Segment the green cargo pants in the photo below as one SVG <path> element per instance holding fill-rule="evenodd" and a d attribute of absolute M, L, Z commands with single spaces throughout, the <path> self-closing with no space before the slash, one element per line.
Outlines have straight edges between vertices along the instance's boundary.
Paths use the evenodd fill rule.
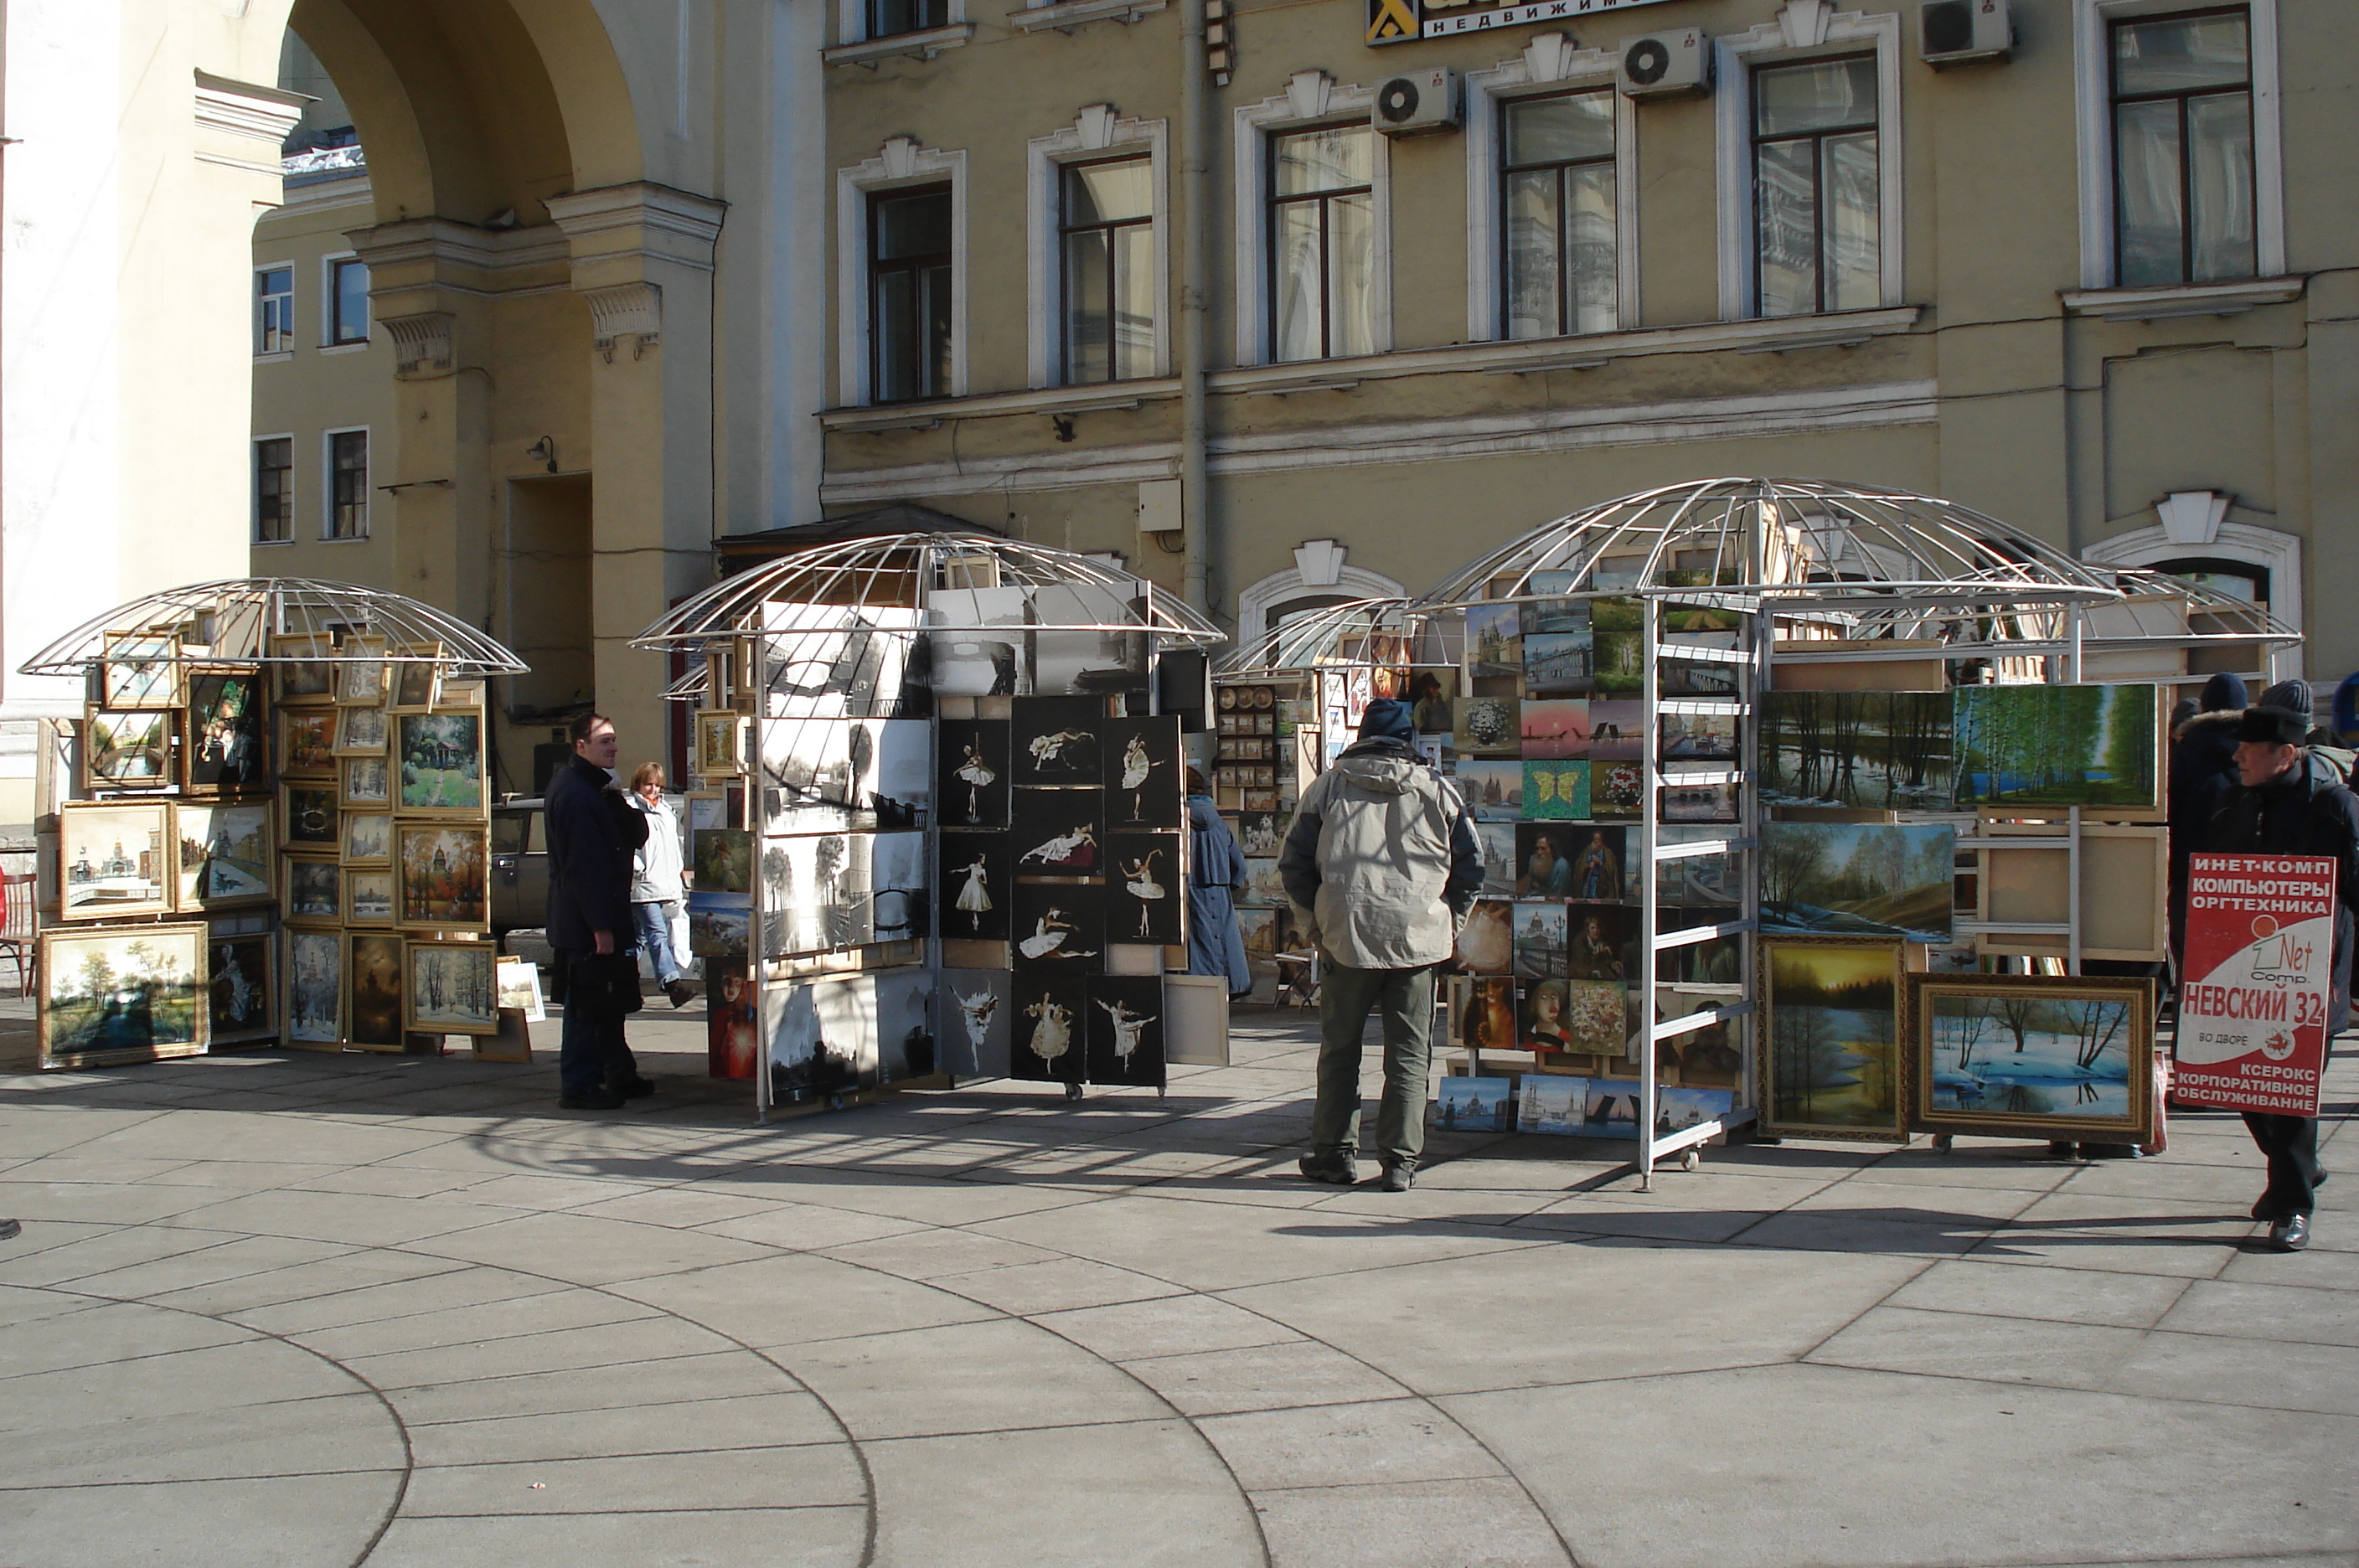
<path fill-rule="evenodd" d="M 1311 1138 L 1314 1154 L 1357 1153 L 1360 1140 L 1362 1037 L 1371 1007 L 1381 1007 L 1384 1041 L 1384 1086 L 1378 1112 L 1375 1154 L 1385 1163 L 1415 1165 L 1423 1147 L 1435 985 L 1434 967 L 1370 970 L 1345 966 L 1329 960 L 1321 974 L 1321 1037 Z"/>

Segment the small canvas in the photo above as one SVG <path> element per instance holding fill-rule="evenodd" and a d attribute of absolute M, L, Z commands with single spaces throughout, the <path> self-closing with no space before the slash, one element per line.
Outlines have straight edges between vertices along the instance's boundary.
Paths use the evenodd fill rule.
<path fill-rule="evenodd" d="M 1597 1079 L 1587 1080 L 1582 1119 L 1579 1136 L 1636 1140 L 1640 1127 L 1642 1085 L 1633 1080 Z"/>
<path fill-rule="evenodd" d="M 1526 701 L 1519 707 L 1520 756 L 1527 760 L 1549 760 L 1588 757 L 1593 746 L 1591 702 L 1585 698 Z"/>
<path fill-rule="evenodd" d="M 1184 794 L 1180 724 L 1177 715 L 1103 720 L 1103 769 L 1107 822 L 1111 827 L 1175 830 L 1182 826 Z"/>
<path fill-rule="evenodd" d="M 1261 811 L 1245 812 L 1226 818 L 1243 854 L 1249 857 L 1277 855 L 1282 847 L 1285 832 L 1284 819 L 1275 811 Z"/>
<path fill-rule="evenodd" d="M 1482 603 L 1468 605 L 1465 611 L 1467 670 L 1473 680 L 1509 680 L 1520 686 L 1523 667 L 1521 606 L 1512 603 Z"/>
<path fill-rule="evenodd" d="M 869 844 L 870 861 L 869 877 L 872 940 L 881 942 L 917 939 L 927 935 L 931 882 L 926 857 L 926 836 L 922 832 L 873 834 Z"/>
<path fill-rule="evenodd" d="M 1517 823 L 1503 822 L 1479 822 L 1473 825 L 1484 863 L 1484 883 L 1482 890 L 1485 895 L 1513 895 L 1518 890 Z"/>
<path fill-rule="evenodd" d="M 1087 1064 L 1086 1018 L 1088 985 L 1082 975 L 1049 976 L 1018 972 L 1011 977 L 1012 1021 L 1011 1076 L 1019 1081 L 1080 1083 L 1085 1077 Z"/>
<path fill-rule="evenodd" d="M 184 789 L 192 795 L 233 794 L 266 787 L 269 776 L 266 754 L 267 736 L 262 695 L 263 679 L 258 671 L 199 670 L 189 680 L 190 713 L 189 744 L 184 757 Z"/>
<path fill-rule="evenodd" d="M 334 743 L 337 717 L 333 710 L 311 708 L 280 708 L 277 713 L 279 773 L 287 777 L 310 777 L 333 774 L 335 768 Z"/>
<path fill-rule="evenodd" d="M 172 819 L 178 844 L 178 907 L 183 909 L 212 909 L 269 902 L 274 896 L 272 871 L 276 851 L 270 803 L 258 802 L 206 804 L 181 802 L 173 808 Z"/>
<path fill-rule="evenodd" d="M 1264 908 L 1239 908 L 1234 912 L 1243 944 L 1249 957 L 1266 961 L 1273 958 L 1277 949 L 1279 910 Z"/>
<path fill-rule="evenodd" d="M 1554 1073 L 1526 1073 L 1519 1083 L 1516 1131 L 1556 1136 L 1579 1136 L 1590 1081 Z"/>
<path fill-rule="evenodd" d="M 1643 768 L 1640 763 L 1613 763 L 1596 762 L 1592 765 L 1592 816 L 1595 819 L 1630 819 L 1638 816 L 1643 796 Z"/>
<path fill-rule="evenodd" d="M 1411 673 L 1407 697 L 1411 705 L 1413 724 L 1419 734 L 1449 737 L 1454 727 L 1452 703 L 1460 693 L 1460 671 L 1454 668 L 1419 668 Z"/>
<path fill-rule="evenodd" d="M 388 757 L 381 755 L 341 758 L 338 765 L 340 782 L 339 803 L 347 808 L 389 810 L 392 799 L 391 772 Z"/>
<path fill-rule="evenodd" d="M 1437 1130 L 1464 1132 L 1504 1132 L 1511 1130 L 1512 1102 L 1511 1081 L 1505 1077 L 1473 1077 L 1452 1075 L 1440 1079 L 1437 1102 L 1431 1111 L 1431 1126 Z"/>
<path fill-rule="evenodd" d="M 1180 835 L 1119 832 L 1109 836 L 1107 866 L 1108 907 L 1107 932 L 1109 941 L 1174 945 L 1183 941 L 1183 880 L 1180 866 Z"/>
<path fill-rule="evenodd" d="M 353 932 L 345 935 L 345 1042 L 360 1048 L 393 1051 L 404 1049 L 405 942 L 399 935 Z"/>
<path fill-rule="evenodd" d="M 1568 823 L 1526 822 L 1516 827 L 1516 894 L 1528 898 L 1577 898 L 1588 901 L 1620 901 L 1625 861 L 1625 830 Z"/>
<path fill-rule="evenodd" d="M 387 715 L 383 709 L 375 707 L 346 707 L 338 712 L 334 750 L 338 757 L 384 757 L 388 745 L 389 734 Z"/>
<path fill-rule="evenodd" d="M 940 881 L 946 896 L 940 929 L 945 939 L 1006 941 L 1013 885 L 1007 834 L 1000 833 L 944 833 L 940 836 L 941 871 Z"/>
<path fill-rule="evenodd" d="M 211 1047 L 275 1039 L 277 1033 L 278 996 L 276 937 L 266 931 L 213 938 L 210 943 L 208 969 L 208 1035 Z"/>
<path fill-rule="evenodd" d="M 285 1014 L 289 1041 L 311 1045 L 334 1045 L 342 1042 L 343 936 L 332 931 L 284 931 L 286 989 Z"/>
<path fill-rule="evenodd" d="M 1460 975 L 1451 977 L 1448 993 L 1455 1042 L 1462 1048 L 1484 1052 L 1518 1050 L 1516 991 L 1513 979 L 1498 975 Z"/>
<path fill-rule="evenodd" d="M 690 866 L 696 888 L 714 892 L 746 893 L 752 891 L 754 869 L 753 834 L 741 830 L 723 828 L 695 830 L 691 834 Z"/>
<path fill-rule="evenodd" d="M 486 828 L 479 823 L 397 821 L 394 867 L 398 877 L 399 921 L 404 926 L 484 931 L 489 930 L 489 857 Z"/>
<path fill-rule="evenodd" d="M 1015 783 L 1028 785 L 1097 786 L 1104 780 L 1101 732 L 1105 722 L 1103 700 L 1095 697 L 1046 696 L 1012 700 L 1011 758 Z"/>
<path fill-rule="evenodd" d="M 1761 827 L 1762 931 L 1830 935 L 1897 936 L 1940 946 L 1950 942 L 1952 928 L 1954 829 L 1944 826 L 1774 822 Z"/>
<path fill-rule="evenodd" d="M 340 844 L 340 817 L 337 788 L 332 784 L 307 784 L 287 783 L 281 785 L 279 824 L 287 848 L 336 854 Z"/>
<path fill-rule="evenodd" d="M 179 717 L 174 711 L 116 711 L 92 709 L 85 723 L 84 761 L 87 784 L 93 789 L 163 789 L 178 785 L 175 752 Z"/>
<path fill-rule="evenodd" d="M 1568 1016 L 1569 1001 L 1568 981 L 1559 978 L 1526 982 L 1520 985 L 1517 1021 L 1517 1045 L 1522 1050 L 1564 1051 L 1573 1050 L 1571 1023 Z"/>
<path fill-rule="evenodd" d="M 490 942 L 408 942 L 405 1028 L 417 1032 L 493 1036 L 498 1032 L 497 953 Z"/>
<path fill-rule="evenodd" d="M 1673 777 L 1668 779 L 1661 789 L 1660 822 L 1679 823 L 1732 823 L 1740 820 L 1741 803 L 1739 786 L 1734 783 L 1692 783 Z"/>
<path fill-rule="evenodd" d="M 342 816 L 340 856 L 346 865 L 387 865 L 391 858 L 394 820 L 388 813 L 366 811 L 345 811 Z"/>
<path fill-rule="evenodd" d="M 544 1021 L 547 1017 L 538 965 L 527 958 L 503 956 L 497 962 L 495 977 L 497 1007 L 521 1011 L 531 1023 Z"/>
<path fill-rule="evenodd" d="M 934 589 L 928 592 L 926 621 L 929 630 L 930 680 L 937 696 L 1009 696 L 1029 692 L 1031 687 L 1027 652 L 1027 596 L 1022 586 Z"/>
<path fill-rule="evenodd" d="M 1527 769 L 1540 765 L 1517 762 L 1466 759 L 1457 762 L 1453 780 L 1471 814 L 1479 822 L 1514 822 L 1523 816 Z"/>
<path fill-rule="evenodd" d="M 761 1056 L 760 1019 L 754 1002 L 754 984 L 745 964 L 714 959 L 703 962 L 707 1018 L 708 1077 L 727 1081 L 750 1080 L 756 1076 Z"/>
<path fill-rule="evenodd" d="M 1627 987 L 1617 982 L 1576 979 L 1566 982 L 1564 1018 L 1566 1044 L 1560 1048 L 1574 1053 L 1618 1058 L 1625 1055 L 1629 1041 Z"/>
<path fill-rule="evenodd" d="M 182 705 L 184 695 L 179 638 L 168 633 L 128 632 L 103 634 L 104 659 L 101 666 L 101 702 L 105 707 L 125 710 L 168 710 Z"/>
<path fill-rule="evenodd" d="M 939 726 L 938 745 L 942 772 L 935 792 L 944 825 L 1005 827 L 1008 824 L 1011 801 L 1009 777 L 1009 725 L 1003 721 L 943 721 Z"/>
<path fill-rule="evenodd" d="M 140 802 L 71 802 L 61 805 L 59 815 L 59 855 L 61 918 L 69 922 L 170 912 L 179 881 L 177 843 L 170 829 L 170 805 L 158 800 Z"/>
<path fill-rule="evenodd" d="M 397 808 L 403 814 L 480 815 L 487 806 L 483 767 L 483 716 L 474 711 L 406 714 L 397 716 Z"/>
<path fill-rule="evenodd" d="M 1011 839 L 1015 848 L 1015 867 L 1018 875 L 1094 876 L 1103 872 L 1105 791 L 1093 789 L 1058 789 L 1026 787 L 1017 789 Z"/>
<path fill-rule="evenodd" d="M 686 900 L 690 924 L 691 954 L 697 957 L 745 959 L 749 952 L 752 903 L 751 896 L 740 893 L 712 893 L 690 888 Z"/>
<path fill-rule="evenodd" d="M 1736 760 L 1739 756 L 1738 718 L 1729 715 L 1666 713 L 1661 717 L 1661 760 L 1665 763 Z"/>
<path fill-rule="evenodd" d="M 270 638 L 270 654 L 276 675 L 275 702 L 279 706 L 328 704 L 333 700 L 335 666 L 327 659 L 332 652 L 332 639 L 324 634 L 276 635 Z"/>
<path fill-rule="evenodd" d="M 1495 697 L 1478 696 L 1459 699 L 1454 705 L 1453 747 L 1461 757 L 1517 758 L 1521 757 L 1520 702 Z"/>
<path fill-rule="evenodd" d="M 1538 821 L 1586 820 L 1591 816 L 1591 763 L 1557 760 L 1522 762 L 1520 818 Z"/>
<path fill-rule="evenodd" d="M 1016 970 L 1047 969 L 1091 972 L 1103 968 L 1106 941 L 1104 888 L 1094 886 L 1018 883 L 1014 889 L 1012 931 L 1015 938 L 1012 960 Z"/>
<path fill-rule="evenodd" d="M 1906 1067 L 1899 1040 L 1904 973 L 1900 941 L 1857 937 L 1764 937 L 1759 942 L 1763 975 L 1759 1074 L 1764 1129 L 1775 1136 L 1906 1142 L 1910 1108 L 1903 1088 Z"/>
<path fill-rule="evenodd" d="M 1517 899 L 1512 904 L 1514 974 L 1518 978 L 1541 979 L 1563 976 L 1567 937 L 1566 906 L 1559 899 Z"/>
<path fill-rule="evenodd" d="M 939 1056 L 942 1069 L 962 1079 L 1007 1076 L 1016 1021 L 1012 1002 L 1013 976 L 1007 970 L 945 969 L 940 973 L 941 1026 Z"/>
<path fill-rule="evenodd" d="M 1536 695 L 1586 693 L 1591 688 L 1593 677 L 1593 644 L 1591 633 L 1585 628 L 1577 632 L 1525 632 L 1523 638 L 1526 690 Z"/>
<path fill-rule="evenodd" d="M 1565 972 L 1577 980 L 1618 981 L 1630 979 L 1635 972 L 1638 910 L 1624 906 L 1577 904 L 1571 906 Z"/>
<path fill-rule="evenodd" d="M 1912 1063 L 1912 1125 L 1920 1130 L 2007 1138 L 2140 1145 L 2153 1143 L 2158 1116 L 2154 1096 L 2154 981 L 2144 977 L 1910 975 L 1906 978 Z"/>
<path fill-rule="evenodd" d="M 397 923 L 397 905 L 395 876 L 391 870 L 367 870 L 346 867 L 342 872 L 343 921 L 348 928 L 391 928 Z"/>
<path fill-rule="evenodd" d="M 1594 761 L 1625 762 L 1640 759 L 1644 755 L 1646 736 L 1643 703 L 1634 700 L 1597 698 L 1589 702 L 1590 730 L 1589 757 Z"/>
<path fill-rule="evenodd" d="M 1272 907 L 1283 908 L 1290 902 L 1279 867 L 1281 864 L 1277 857 L 1247 857 L 1245 901 Z"/>
<path fill-rule="evenodd" d="M 335 859 L 292 856 L 286 856 L 283 865 L 284 908 L 286 918 L 291 921 L 333 924 L 342 923 L 341 867 Z"/>
<path fill-rule="evenodd" d="M 1163 1041 L 1164 988 L 1160 974 L 1147 975 L 1095 975 L 1086 985 L 1088 1014 L 1084 1081 L 1095 1084 L 1162 1088 L 1166 1080 Z"/>

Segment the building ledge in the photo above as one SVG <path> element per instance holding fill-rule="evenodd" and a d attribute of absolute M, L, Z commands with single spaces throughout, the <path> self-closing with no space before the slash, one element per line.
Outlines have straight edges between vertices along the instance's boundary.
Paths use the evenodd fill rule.
<path fill-rule="evenodd" d="M 1027 33 L 1044 30 L 1070 31 L 1094 21 L 1113 21 L 1128 25 L 1168 7 L 1169 0 L 1055 0 L 1051 3 L 1012 11 L 1007 18 L 1014 27 Z"/>
<path fill-rule="evenodd" d="M 1182 388 L 1177 376 L 1103 384 L 1025 390 L 919 402 L 823 409 L 817 416 L 830 433 L 867 433 L 935 428 L 944 419 L 1033 414 L 1066 414 L 1136 409 L 1147 402 L 1177 399 Z"/>
<path fill-rule="evenodd" d="M 2262 306 L 2288 303 L 2302 298 L 2307 279 L 2299 276 L 2212 284 L 2153 288 L 2067 290 L 2060 294 L 2066 313 L 2117 321 L 2149 321 L 2192 316 L 2224 316 L 2243 313 Z"/>
<path fill-rule="evenodd" d="M 909 57 L 929 60 L 945 49 L 962 46 L 972 39 L 977 25 L 962 21 L 944 27 L 893 35 L 822 49 L 822 61 L 828 65 L 863 65 L 874 69 L 877 62 L 888 58 Z"/>

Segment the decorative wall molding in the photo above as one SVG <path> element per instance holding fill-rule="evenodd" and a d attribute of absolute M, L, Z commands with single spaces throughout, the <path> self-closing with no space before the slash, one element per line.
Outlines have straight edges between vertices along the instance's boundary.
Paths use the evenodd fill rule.
<path fill-rule="evenodd" d="M 1347 599 L 1406 596 L 1406 587 L 1385 574 L 1344 563 L 1345 549 L 1332 540 L 1308 540 L 1295 550 L 1296 568 L 1268 575 L 1238 591 L 1235 648 L 1247 650 L 1257 646 L 1269 631 L 1268 612 L 1298 598 L 1336 596 Z M 1318 546 L 1332 553 L 1332 574 L 1315 575 L 1303 565 L 1305 556 Z M 1323 552 L 1315 557 L 1321 574 L 1330 570 L 1330 556 Z"/>
<path fill-rule="evenodd" d="M 725 202 L 652 182 L 639 181 L 547 197 L 544 203 L 569 244 L 572 259 L 577 263 L 628 257 L 670 263 L 706 272 L 713 270 L 715 247 L 727 209 Z"/>
<path fill-rule="evenodd" d="M 1060 165 L 1130 149 L 1150 158 L 1156 290 L 1155 376 L 1171 375 L 1171 294 L 1169 244 L 1173 224 L 1167 122 L 1122 118 L 1112 104 L 1100 103 L 1082 107 L 1071 125 L 1027 144 L 1027 384 L 1037 389 L 1059 386 L 1062 378 L 1061 255 L 1058 235 L 1061 213 Z"/>
<path fill-rule="evenodd" d="M 1007 18 L 1011 25 L 1025 32 L 1057 30 L 1069 33 L 1094 21 L 1113 21 L 1128 26 L 1167 7 L 1169 0 L 1056 0 L 1052 3 L 1012 10 Z"/>
<path fill-rule="evenodd" d="M 453 344 L 456 317 L 449 311 L 429 311 L 410 315 L 378 317 L 376 323 L 387 331 L 395 348 L 397 376 L 451 371 L 454 363 Z"/>
<path fill-rule="evenodd" d="M 1373 104 L 1373 89 L 1357 84 L 1339 85 L 1325 71 L 1313 70 L 1294 72 L 1284 93 L 1234 110 L 1233 227 L 1235 364 L 1253 366 L 1269 362 L 1269 305 L 1266 207 L 1268 168 L 1265 139 L 1270 134 L 1357 117 L 1364 122 Z M 1390 138 L 1371 133 L 1371 191 L 1374 226 L 1370 309 L 1374 345 L 1380 354 L 1392 346 L 1392 241 L 1389 183 Z"/>
<path fill-rule="evenodd" d="M 968 189 L 966 151 L 923 148 L 913 136 L 899 135 L 885 139 L 876 157 L 836 172 L 838 397 L 842 404 L 858 406 L 869 402 L 868 236 L 865 204 L 870 193 L 903 187 L 948 182 L 952 192 L 951 246 L 951 395 L 963 396 L 968 383 L 968 301 L 971 280 L 968 260 Z"/>
<path fill-rule="evenodd" d="M 2164 536 L 2174 545 L 2182 548 L 2208 547 L 2215 541 L 2233 499 L 2232 495 L 2206 490 L 2172 493 L 2156 506 Z"/>
<path fill-rule="evenodd" d="M 662 324 L 662 288 L 657 284 L 641 281 L 580 290 L 580 294 L 592 311 L 594 347 L 611 363 L 616 338 L 628 333 L 635 338 L 633 358 L 638 358 L 647 347 L 658 344 Z"/>

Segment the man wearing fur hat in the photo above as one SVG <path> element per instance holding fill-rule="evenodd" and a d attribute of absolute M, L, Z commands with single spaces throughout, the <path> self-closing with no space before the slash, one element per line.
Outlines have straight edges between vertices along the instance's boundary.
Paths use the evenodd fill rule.
<path fill-rule="evenodd" d="M 2322 855 L 2334 860 L 2337 895 L 2327 1027 L 2329 1040 L 2349 1023 L 2354 911 L 2359 909 L 2359 800 L 2307 745 L 2312 723 L 2304 691 L 2290 694 L 2279 686 L 2264 696 L 2305 698 L 2302 708 L 2263 703 L 2245 710 L 2238 724 L 2234 761 L 2238 787 L 2228 791 L 2211 815 L 2199 849 L 2214 854 Z M 2307 1246 L 2315 1188 L 2326 1179 L 2317 1153 L 2317 1125 L 2313 1118 L 2245 1112 L 2244 1120 L 2267 1161 L 2268 1185 L 2251 1211 L 2254 1218 L 2270 1222 L 2270 1242 L 2282 1251 L 2297 1251 Z"/>
<path fill-rule="evenodd" d="M 1279 870 L 1298 917 L 1326 958 L 1321 986 L 1321 1034 L 1311 1152 L 1298 1162 L 1307 1180 L 1349 1185 L 1357 1181 L 1362 1038 L 1370 1008 L 1381 1007 L 1385 1044 L 1384 1087 L 1376 1129 L 1384 1190 L 1408 1191 L 1422 1148 L 1436 967 L 1451 957 L 1458 930 L 1484 880 L 1482 856 L 1469 811 L 1451 781 L 1439 776 L 1415 751 L 1412 711 L 1407 702 L 1381 699 L 1368 704 L 1356 741 L 1302 794 L 1281 853 Z"/>

